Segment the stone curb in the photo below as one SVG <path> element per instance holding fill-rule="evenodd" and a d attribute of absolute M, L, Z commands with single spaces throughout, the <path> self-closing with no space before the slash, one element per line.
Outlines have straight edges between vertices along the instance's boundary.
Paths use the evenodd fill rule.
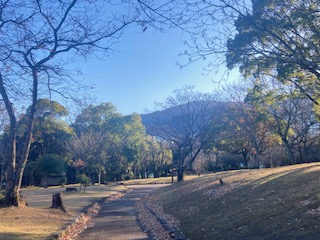
<path fill-rule="evenodd" d="M 144 197 L 146 198 L 141 199 L 138 207 L 142 208 L 147 212 L 143 213 L 149 215 L 148 220 L 151 221 L 151 218 L 158 222 L 166 232 L 165 236 L 167 237 L 163 236 L 162 237 L 167 239 L 184 240 L 188 240 L 186 237 L 178 227 L 170 223 L 166 218 L 164 213 L 157 212 L 150 202 L 148 200 L 148 196 Z M 145 224 L 145 220 L 141 218 L 142 213 L 138 211 L 138 216 L 140 216 L 139 223 L 145 231 L 149 233 L 153 238 L 154 239 L 162 239 L 158 235 L 157 229 L 152 229 L 152 227 L 148 226 L 148 223 Z M 169 216 L 173 218 L 171 215 Z"/>
<path fill-rule="evenodd" d="M 98 216 L 101 206 L 102 202 L 103 203 L 111 202 L 118 199 L 122 197 L 129 192 L 133 190 L 129 189 L 122 192 L 103 198 L 99 201 L 94 202 L 87 207 L 85 208 L 85 212 L 81 214 L 70 224 L 63 230 L 60 232 L 53 235 L 52 236 L 53 239 L 60 240 L 70 240 L 75 237 L 82 233 L 86 229 L 92 226 L 92 220 L 93 218 Z"/>

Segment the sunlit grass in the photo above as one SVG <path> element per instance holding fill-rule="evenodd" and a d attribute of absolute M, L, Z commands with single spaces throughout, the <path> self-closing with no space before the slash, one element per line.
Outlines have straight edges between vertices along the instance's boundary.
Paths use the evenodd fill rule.
<path fill-rule="evenodd" d="M 320 163 L 312 163 L 271 169 L 251 170 L 243 170 L 205 175 L 192 180 L 159 189 L 154 194 L 155 199 L 163 206 L 165 211 L 172 214 L 181 221 L 181 228 L 189 239 L 309 239 L 320 239 L 320 196 L 319 191 Z M 220 186 L 219 179 L 223 179 L 224 185 Z"/>
<path fill-rule="evenodd" d="M 59 187 L 41 188 L 31 187 L 22 190 L 22 194 L 26 197 L 28 203 L 28 207 L 22 208 L 15 208 L 13 207 L 0 209 L 0 239 L 24 240 L 28 239 L 35 240 L 51 239 L 53 235 L 59 232 L 74 220 L 78 216 L 80 215 L 81 211 L 91 203 L 120 192 L 126 189 L 123 185 L 113 184 L 108 185 L 88 186 L 85 192 L 79 190 L 79 185 L 71 185 L 63 187 Z M 66 187 L 77 187 L 79 191 L 65 193 L 63 194 L 64 204 L 69 212 L 67 214 L 59 210 L 49 208 L 52 202 L 52 194 L 59 192 L 64 191 Z"/>
<path fill-rule="evenodd" d="M 172 177 L 170 176 L 166 177 L 152 178 L 139 179 L 136 179 L 124 181 L 120 182 L 126 185 L 147 184 L 171 184 L 172 182 Z M 197 176 L 192 175 L 190 176 L 185 176 L 185 180 L 188 180 L 196 178 Z M 174 183 L 175 182 L 177 182 L 177 178 L 175 175 L 173 178 Z"/>
<path fill-rule="evenodd" d="M 70 217 L 59 210 L 49 209 L 23 208 L 4 208 L 0 210 L 0 239 L 41 239 L 48 239 L 51 233 L 58 232 L 61 228 L 63 226 L 70 221 Z"/>

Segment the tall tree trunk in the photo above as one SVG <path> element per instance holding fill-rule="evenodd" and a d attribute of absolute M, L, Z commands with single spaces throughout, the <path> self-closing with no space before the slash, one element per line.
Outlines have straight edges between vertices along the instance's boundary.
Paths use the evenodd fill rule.
<path fill-rule="evenodd" d="M 177 172 L 178 176 L 177 177 L 177 181 L 180 182 L 184 180 L 184 159 L 181 159 L 179 163 L 179 168 L 178 166 Z"/>
<path fill-rule="evenodd" d="M 179 168 L 178 171 L 177 181 L 180 182 L 184 180 L 184 169 L 183 168 Z"/>
<path fill-rule="evenodd" d="M 259 157 L 257 153 L 255 153 L 254 156 L 255 164 L 258 169 L 260 168 L 260 162 Z"/>
<path fill-rule="evenodd" d="M 3 148 L 2 150 L 1 148 L 1 153 L 2 157 L 1 155 L 2 161 L 1 168 L 0 183 L 0 189 L 1 191 L 4 182 L 5 176 L 5 172 L 6 156 L 6 151 L 4 147 Z M 4 145 L 3 142 L 2 145 Z"/>
<path fill-rule="evenodd" d="M 2 97 L 5 104 L 6 110 L 9 116 L 10 120 L 9 140 L 8 147 L 8 151 L 6 155 L 8 164 L 6 172 L 6 184 L 5 205 L 11 205 L 18 206 L 19 198 L 19 193 L 15 187 L 16 175 L 15 177 L 16 167 L 16 119 L 13 107 L 9 99 L 5 89 L 3 79 L 0 72 L 0 93 Z"/>
<path fill-rule="evenodd" d="M 146 178 L 146 170 L 142 169 L 144 170 L 141 170 L 141 178 L 144 179 Z"/>
<path fill-rule="evenodd" d="M 154 172 L 154 178 L 159 178 L 159 173 L 158 169 L 155 169 Z"/>
<path fill-rule="evenodd" d="M 303 150 L 304 162 L 307 163 L 308 161 L 308 151 L 307 144 L 304 140 L 303 145 Z"/>
<path fill-rule="evenodd" d="M 11 126 L 15 126 L 15 124 L 12 120 L 10 127 L 10 131 L 9 146 L 10 151 L 9 151 L 7 156 L 8 158 L 8 164 L 6 172 L 6 187 L 5 200 L 5 204 L 9 206 L 18 206 L 20 201 L 19 190 L 17 187 L 16 168 L 17 168 L 16 163 L 16 131 L 15 127 L 11 127 Z"/>
<path fill-rule="evenodd" d="M 32 99 L 32 103 L 29 111 L 27 114 L 27 119 L 26 128 L 24 133 L 21 151 L 18 156 L 17 151 L 17 145 L 16 141 L 17 133 L 16 125 L 17 127 L 17 122 L 12 104 L 9 99 L 7 92 L 4 86 L 2 75 L 0 73 L 0 93 L 6 106 L 6 110 L 9 116 L 10 120 L 9 150 L 8 155 L 8 167 L 6 173 L 6 184 L 5 204 L 9 206 L 14 206 L 25 205 L 26 202 L 20 201 L 20 190 L 24 169 L 26 165 L 29 153 L 31 142 L 34 116 L 36 108 L 38 88 L 38 81 L 37 70 L 34 66 L 32 69 L 33 76 Z"/>
<path fill-rule="evenodd" d="M 303 163 L 304 162 L 303 153 L 303 149 L 300 145 L 299 143 L 298 148 L 298 150 L 300 158 L 300 159 L 299 163 Z"/>
<path fill-rule="evenodd" d="M 0 182 L 0 189 L 1 191 L 2 187 L 4 179 L 4 171 L 3 173 L 4 169 L 4 159 L 3 162 L 1 165 L 1 169 Z"/>
<path fill-rule="evenodd" d="M 287 139 L 283 139 L 283 143 L 284 142 L 287 153 L 288 159 L 290 163 L 291 164 L 297 163 L 295 161 L 295 160 L 292 150 L 292 148 L 289 143 Z"/>
<path fill-rule="evenodd" d="M 99 170 L 98 173 L 98 185 L 102 184 L 101 183 L 101 170 Z"/>

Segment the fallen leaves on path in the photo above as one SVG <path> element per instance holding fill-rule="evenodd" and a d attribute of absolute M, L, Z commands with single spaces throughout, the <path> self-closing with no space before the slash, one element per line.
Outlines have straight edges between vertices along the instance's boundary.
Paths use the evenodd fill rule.
<path fill-rule="evenodd" d="M 92 220 L 93 218 L 98 216 L 101 207 L 101 203 L 104 202 L 110 202 L 116 200 L 117 200 L 123 196 L 131 190 L 129 190 L 122 193 L 115 194 L 109 197 L 105 198 L 100 201 L 100 203 L 96 202 L 89 206 L 86 211 L 73 221 L 73 223 L 66 228 L 57 238 L 59 240 L 70 240 L 82 233 L 84 230 L 92 226 L 93 226 Z"/>
<path fill-rule="evenodd" d="M 156 203 L 152 197 L 148 196 L 139 201 L 136 205 L 136 209 L 139 221 L 145 231 L 150 233 L 155 240 L 179 239 L 181 240 L 186 239 L 179 228 L 180 221 L 175 218 L 171 215 L 164 213 L 162 206 Z"/>

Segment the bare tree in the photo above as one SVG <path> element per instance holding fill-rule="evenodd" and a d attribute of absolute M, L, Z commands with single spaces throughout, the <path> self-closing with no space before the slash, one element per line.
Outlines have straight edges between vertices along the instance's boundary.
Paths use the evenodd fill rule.
<path fill-rule="evenodd" d="M 23 2 L 15 0 L 2 0 L 0 4 L 0 93 L 10 120 L 9 141 L 9 150 L 7 156 L 8 165 L 6 175 L 7 182 L 5 200 L 7 205 L 19 206 L 20 202 L 19 192 L 24 170 L 28 157 L 32 136 L 32 131 L 37 100 L 40 93 L 49 94 L 52 98 L 56 93 L 66 97 L 70 96 L 70 85 L 78 89 L 78 84 L 72 81 L 72 75 L 67 69 L 65 64 L 84 58 L 93 53 L 105 53 L 111 50 L 113 45 L 117 42 L 125 28 L 136 23 L 144 27 L 147 22 L 147 16 L 139 10 L 140 4 L 134 1 L 64 0 L 55 1 L 45 0 L 28 0 Z M 23 103 L 31 106 L 27 113 L 27 124 L 22 138 L 23 142 L 22 147 L 17 148 L 17 112 L 23 109 Z"/>
<path fill-rule="evenodd" d="M 0 188 L 1 190 L 4 182 L 5 176 L 5 174 L 6 158 L 6 154 L 7 150 L 6 147 L 5 140 L 2 135 L 2 137 L 0 137 Z M 9 121 L 8 119 L 8 115 L 6 113 L 5 108 L 1 102 L 0 109 L 0 132 L 3 132 Z"/>
<path fill-rule="evenodd" d="M 149 133 L 172 143 L 173 161 L 178 170 L 178 181 L 182 181 L 186 164 L 191 165 L 198 155 L 208 142 L 214 139 L 211 129 L 213 119 L 221 117 L 219 111 L 213 112 L 213 106 L 215 106 L 212 95 L 208 94 L 204 94 L 194 91 L 194 87 L 187 86 L 174 92 L 174 96 L 168 97 L 166 101 L 162 104 L 160 104 L 162 111 L 153 114 L 153 125 L 148 128 Z"/>
<path fill-rule="evenodd" d="M 303 95 L 300 91 L 295 88 L 294 84 L 288 82 L 286 85 L 279 83 L 275 78 L 260 78 L 255 82 L 255 86 L 250 91 L 247 96 L 257 108 L 258 111 L 266 116 L 273 133 L 277 134 L 281 141 L 287 153 L 287 160 L 290 165 L 298 162 L 294 152 L 296 148 L 300 153 L 300 159 L 306 159 L 306 150 L 309 144 L 313 144 L 316 137 L 317 132 L 316 130 L 318 121 L 317 120 L 316 115 L 313 109 L 313 103 Z"/>
<path fill-rule="evenodd" d="M 230 123 L 231 131 L 229 135 L 228 141 L 224 141 L 231 147 L 229 149 L 231 153 L 241 154 L 243 158 L 243 162 L 246 168 L 250 160 L 253 158 L 255 167 L 259 167 L 260 163 L 259 157 L 269 153 L 273 148 L 276 142 L 274 134 L 272 134 L 272 129 L 268 120 L 268 117 L 265 111 L 260 111 L 261 106 L 252 102 L 250 89 L 252 89 L 253 84 L 247 81 L 242 83 L 226 85 L 223 90 L 222 95 L 226 97 L 230 103 L 230 108 L 227 115 L 228 115 Z"/>
<path fill-rule="evenodd" d="M 99 185 L 101 182 L 101 176 L 104 170 L 104 166 L 107 159 L 106 153 L 107 149 L 107 137 L 101 132 L 94 131 L 90 129 L 89 131 L 82 133 L 77 136 L 73 136 L 67 144 L 68 149 L 72 155 L 74 160 L 83 162 L 84 166 L 88 172 L 92 176 L 92 180 L 95 180 L 95 176 L 97 176 Z"/>
<path fill-rule="evenodd" d="M 316 145 L 319 139 L 319 121 L 317 117 L 313 108 L 313 104 L 307 99 L 299 99 L 301 101 L 293 102 L 298 110 L 295 123 L 293 124 L 292 128 L 294 132 L 294 140 L 296 144 L 292 147 L 299 153 L 300 160 L 297 162 L 306 162 L 311 161 L 316 157 L 312 154 L 310 154 L 312 146 Z"/>

